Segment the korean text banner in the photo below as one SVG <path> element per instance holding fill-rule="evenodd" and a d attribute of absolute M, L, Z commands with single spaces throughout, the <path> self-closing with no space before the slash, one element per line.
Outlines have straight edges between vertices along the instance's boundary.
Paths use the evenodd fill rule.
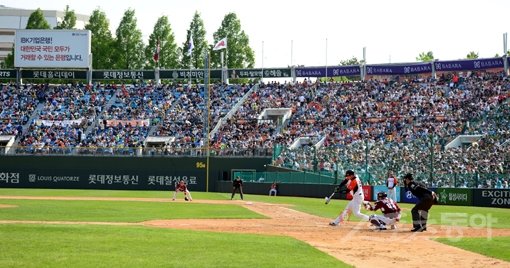
<path fill-rule="evenodd" d="M 33 68 L 88 68 L 91 52 L 90 48 L 91 38 L 91 33 L 87 30 L 17 30 L 15 40 L 15 54 L 14 67 Z"/>

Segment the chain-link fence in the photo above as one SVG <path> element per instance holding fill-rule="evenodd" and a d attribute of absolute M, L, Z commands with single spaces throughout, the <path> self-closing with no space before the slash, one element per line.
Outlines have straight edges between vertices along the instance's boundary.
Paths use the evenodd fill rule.
<path fill-rule="evenodd" d="M 407 173 L 412 173 L 421 180 L 431 186 L 444 187 L 495 187 L 499 183 L 508 183 L 510 176 L 510 109 L 508 103 L 486 112 L 481 118 L 466 122 L 450 121 L 446 118 L 433 118 L 434 122 L 428 122 L 424 119 L 399 120 L 398 122 L 386 120 L 388 124 L 411 124 L 401 128 L 407 129 L 408 133 L 385 133 L 379 136 L 369 135 L 361 136 L 343 143 L 333 143 L 326 146 L 317 146 L 311 145 L 291 150 L 286 148 L 273 158 L 273 164 L 280 167 L 311 172 L 329 173 L 333 174 L 337 172 L 342 175 L 345 170 L 350 169 L 354 170 L 363 181 L 374 185 L 383 184 L 390 173 L 400 178 Z M 358 127 L 361 133 L 367 128 L 373 131 L 373 127 L 361 121 Z"/>

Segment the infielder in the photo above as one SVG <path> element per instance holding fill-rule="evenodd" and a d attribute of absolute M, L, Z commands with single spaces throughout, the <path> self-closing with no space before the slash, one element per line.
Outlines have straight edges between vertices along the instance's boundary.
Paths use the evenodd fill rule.
<path fill-rule="evenodd" d="M 185 180 L 180 180 L 178 184 L 175 185 L 175 191 L 172 200 L 174 201 L 178 192 L 183 192 L 185 196 L 185 201 L 192 201 L 192 198 L 190 193 L 184 181 Z"/>
<path fill-rule="evenodd" d="M 336 226 L 340 224 L 348 215 L 349 211 L 364 221 L 368 221 L 370 217 L 360 212 L 360 208 L 364 200 L 364 193 L 363 193 L 361 180 L 355 175 L 354 171 L 348 169 L 345 174 L 345 178 L 336 189 L 337 193 L 344 184 L 350 192 L 353 198 L 349 202 L 346 207 L 336 219 L 328 224 L 332 226 Z"/>
<path fill-rule="evenodd" d="M 379 192 L 377 195 L 377 200 L 375 203 L 375 208 L 370 202 L 366 201 L 364 204 L 366 209 L 372 211 L 377 211 L 379 208 L 383 214 L 383 216 L 374 214 L 369 217 L 369 221 L 379 230 L 386 230 L 388 225 L 392 229 L 396 229 L 396 223 L 400 220 L 401 214 L 400 215 L 401 210 L 397 203 L 392 199 L 387 197 L 387 194 L 384 192 Z"/>
<path fill-rule="evenodd" d="M 398 181 L 396 177 L 390 172 L 388 173 L 388 177 L 386 181 L 386 185 L 388 189 L 388 194 L 387 194 L 389 198 L 395 201 L 397 201 L 396 194 L 396 188 L 394 188 L 398 185 Z"/>

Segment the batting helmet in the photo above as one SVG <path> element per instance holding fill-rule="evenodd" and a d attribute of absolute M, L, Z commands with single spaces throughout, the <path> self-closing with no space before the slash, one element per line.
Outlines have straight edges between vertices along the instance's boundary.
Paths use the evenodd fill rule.
<path fill-rule="evenodd" d="M 378 192 L 377 194 L 377 198 L 378 200 L 383 199 L 387 197 L 387 193 L 385 192 Z"/>
<path fill-rule="evenodd" d="M 349 170 L 348 170 L 345 172 L 345 176 L 354 175 L 355 175 L 354 172 L 355 171 Z"/>

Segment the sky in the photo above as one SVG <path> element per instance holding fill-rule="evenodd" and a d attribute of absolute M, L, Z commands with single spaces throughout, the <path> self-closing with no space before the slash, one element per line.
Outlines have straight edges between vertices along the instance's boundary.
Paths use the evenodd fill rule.
<path fill-rule="evenodd" d="M 255 67 L 286 67 L 292 65 L 318 66 L 338 65 L 340 61 L 355 57 L 363 59 L 363 47 L 366 47 L 366 58 L 368 64 L 385 63 L 416 62 L 416 57 L 422 52 L 432 51 L 436 59 L 443 60 L 463 59 L 471 51 L 477 52 L 480 58 L 488 58 L 503 54 L 503 33 L 510 32 L 510 0 L 475 1 L 471 0 L 430 0 L 426 1 L 394 0 L 315 0 L 311 1 L 267 0 L 248 1 L 244 0 L 157 0 L 125 0 L 121 1 L 89 0 L 85 1 L 53 0 L 3 0 L 0 4 L 15 8 L 53 10 L 64 10 L 67 5 L 78 14 L 91 15 L 94 9 L 99 8 L 107 14 L 113 36 L 125 11 L 130 8 L 135 10 L 138 28 L 142 31 L 144 42 L 148 44 L 148 39 L 158 18 L 165 15 L 169 18 L 178 46 L 182 46 L 195 11 L 199 12 L 206 28 L 206 39 L 213 44 L 213 34 L 220 26 L 225 15 L 231 12 L 236 13 L 255 53 Z"/>

